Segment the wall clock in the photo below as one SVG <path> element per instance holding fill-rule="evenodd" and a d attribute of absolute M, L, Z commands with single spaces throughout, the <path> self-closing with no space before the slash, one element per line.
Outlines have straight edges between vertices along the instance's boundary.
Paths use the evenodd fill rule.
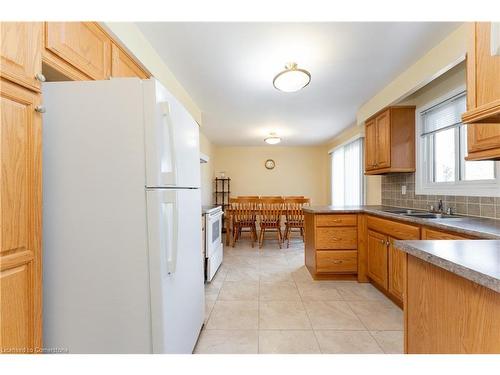
<path fill-rule="evenodd" d="M 274 160 L 270 159 L 267 159 L 265 163 L 265 167 L 269 170 L 271 170 L 275 168 L 275 164 Z"/>

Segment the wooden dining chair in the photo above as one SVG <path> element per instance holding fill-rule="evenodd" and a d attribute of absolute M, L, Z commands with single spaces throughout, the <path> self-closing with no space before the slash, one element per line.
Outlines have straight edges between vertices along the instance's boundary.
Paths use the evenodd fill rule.
<path fill-rule="evenodd" d="M 231 214 L 233 231 L 233 239 L 232 246 L 234 247 L 236 242 L 242 235 L 244 229 L 248 228 L 252 239 L 252 247 L 254 247 L 254 242 L 257 241 L 256 214 L 256 208 L 258 203 L 258 199 L 252 198 L 230 198 L 229 202 Z"/>
<path fill-rule="evenodd" d="M 281 231 L 281 217 L 283 209 L 283 198 L 262 198 L 262 196 L 259 200 L 260 224 L 259 244 L 259 248 L 262 248 L 266 231 L 276 231 L 278 240 L 280 250 L 283 239 Z"/>
<path fill-rule="evenodd" d="M 285 214 L 286 218 L 285 225 L 285 232 L 284 237 L 287 241 L 287 249 L 289 246 L 290 238 L 291 234 L 294 229 L 298 229 L 304 242 L 304 218 L 303 207 L 310 205 L 310 198 L 287 198 L 284 200 Z"/>

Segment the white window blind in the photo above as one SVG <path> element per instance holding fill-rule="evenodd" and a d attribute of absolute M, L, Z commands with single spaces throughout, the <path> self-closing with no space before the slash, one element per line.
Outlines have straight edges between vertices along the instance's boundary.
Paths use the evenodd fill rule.
<path fill-rule="evenodd" d="M 453 127 L 459 126 L 461 123 L 461 114 L 463 113 L 466 106 L 466 96 L 465 92 L 463 92 L 445 101 L 426 110 L 421 113 L 422 119 L 422 136 Z"/>
<path fill-rule="evenodd" d="M 363 173 L 362 162 L 363 148 L 362 137 L 356 140 L 338 148 L 331 153 L 332 179 L 331 183 L 332 199 L 332 205 L 358 205 L 363 204 Z"/>

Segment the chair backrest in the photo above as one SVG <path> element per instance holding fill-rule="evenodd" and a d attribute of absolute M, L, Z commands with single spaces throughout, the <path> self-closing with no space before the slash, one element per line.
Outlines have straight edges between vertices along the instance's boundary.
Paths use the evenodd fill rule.
<path fill-rule="evenodd" d="M 261 222 L 279 222 L 283 210 L 283 206 L 284 202 L 282 198 L 263 198 L 259 199 L 260 206 Z"/>
<path fill-rule="evenodd" d="M 286 217 L 287 221 L 304 221 L 303 206 L 310 206 L 310 198 L 285 198 L 284 203 L 285 208 L 286 212 Z"/>
<path fill-rule="evenodd" d="M 287 199 L 303 198 L 305 198 L 305 196 L 299 195 L 301 196 L 296 195 L 298 196 L 284 196 L 285 201 Z"/>
<path fill-rule="evenodd" d="M 239 199 L 259 199 L 259 196 L 238 196 Z"/>
<path fill-rule="evenodd" d="M 246 221 L 244 222 L 254 221 L 256 218 L 256 210 L 258 202 L 258 199 L 252 198 L 230 198 L 229 201 L 231 213 L 233 221 L 237 222 L 241 222 Z"/>
<path fill-rule="evenodd" d="M 283 199 L 283 196 L 261 196 L 258 198 L 263 199 Z"/>

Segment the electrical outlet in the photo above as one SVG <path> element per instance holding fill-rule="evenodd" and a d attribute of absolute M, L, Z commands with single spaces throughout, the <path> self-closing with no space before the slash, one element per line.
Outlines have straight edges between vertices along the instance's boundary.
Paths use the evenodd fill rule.
<path fill-rule="evenodd" d="M 407 189 L 406 185 L 402 185 L 401 189 L 401 193 L 402 195 L 406 195 L 406 187 Z"/>

